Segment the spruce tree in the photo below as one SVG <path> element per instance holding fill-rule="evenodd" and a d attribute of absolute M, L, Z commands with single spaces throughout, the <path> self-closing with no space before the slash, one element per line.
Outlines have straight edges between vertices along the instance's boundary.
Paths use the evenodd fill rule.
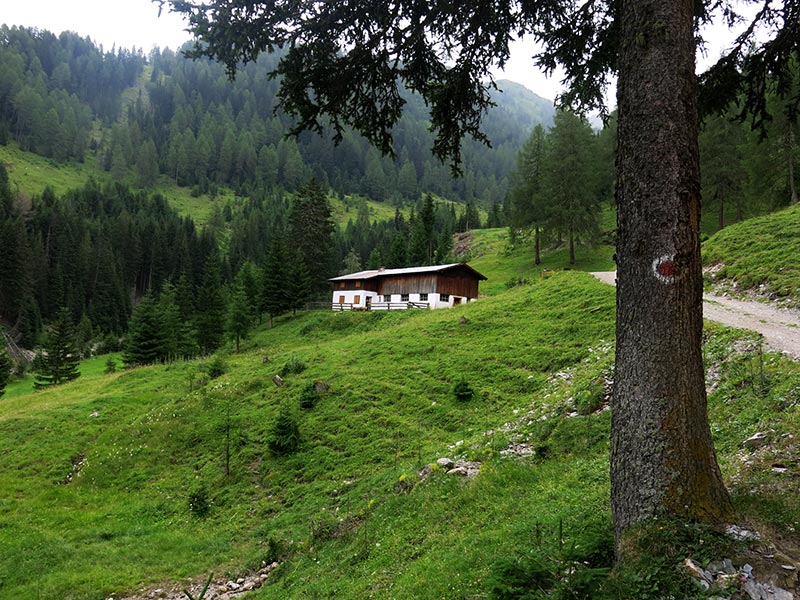
<path fill-rule="evenodd" d="M 569 265 L 575 265 L 575 238 L 582 235 L 591 238 L 597 234 L 599 219 L 599 194 L 596 176 L 593 166 L 593 149 L 596 139 L 588 123 L 580 117 L 570 112 L 560 111 L 556 113 L 554 125 L 549 134 L 543 164 L 544 200 L 547 224 L 558 232 L 567 234 L 569 246 Z"/>
<path fill-rule="evenodd" d="M 71 315 L 68 309 L 62 308 L 59 312 L 57 318 L 50 331 L 44 353 L 39 360 L 41 365 L 35 377 L 34 388 L 39 389 L 72 381 L 80 376 L 78 369 L 79 359 L 79 354 L 75 344 L 75 332 Z"/>
<path fill-rule="evenodd" d="M 226 331 L 229 337 L 235 341 L 237 354 L 240 349 L 240 340 L 246 337 L 249 332 L 251 325 L 251 313 L 246 293 L 241 286 L 236 286 L 233 290 L 228 308 L 226 323 Z"/>
<path fill-rule="evenodd" d="M 163 319 L 159 307 L 150 294 L 147 294 L 135 308 L 130 321 L 127 341 L 123 353 L 123 361 L 127 367 L 150 364 L 166 360 L 169 352 L 169 342 Z"/>
<path fill-rule="evenodd" d="M 306 303 L 311 295 L 312 291 L 311 277 L 304 261 L 299 257 L 299 253 L 295 253 L 294 257 L 290 260 L 287 277 L 286 297 L 287 301 L 286 307 L 295 315 L 297 310 L 302 308 Z"/>
<path fill-rule="evenodd" d="M 196 356 L 198 352 L 195 332 L 189 319 L 184 317 L 177 299 L 178 291 L 174 285 L 168 281 L 164 285 L 159 296 L 158 307 L 165 335 L 165 343 L 166 349 L 165 356 L 166 360 L 187 359 Z"/>
<path fill-rule="evenodd" d="M 415 220 L 412 228 L 407 257 L 409 263 L 414 266 L 431 265 L 437 245 L 437 236 L 435 230 L 435 212 L 433 200 L 431 194 L 426 194 L 419 214 Z"/>
<path fill-rule="evenodd" d="M 13 372 L 13 364 L 6 352 L 4 348 L 0 348 L 0 397 L 2 397 Z"/>
<path fill-rule="evenodd" d="M 331 208 L 324 189 L 316 180 L 313 179 L 298 192 L 293 200 L 289 216 L 289 228 L 291 244 L 299 250 L 299 256 L 308 272 L 312 291 L 321 291 L 329 286 L 327 281 L 334 269 L 332 259 L 334 225 L 331 219 Z"/>
<path fill-rule="evenodd" d="M 275 234 L 271 240 L 263 275 L 260 304 L 261 309 L 268 314 L 270 329 L 273 325 L 273 318 L 285 312 L 288 308 L 288 269 L 286 253 L 282 238 Z"/>
<path fill-rule="evenodd" d="M 215 256 L 211 256 L 206 262 L 202 283 L 197 296 L 195 318 L 195 325 L 198 343 L 204 354 L 209 354 L 218 348 L 223 343 L 226 308 L 225 300 L 222 294 L 222 280 L 220 272 L 219 259 Z"/>

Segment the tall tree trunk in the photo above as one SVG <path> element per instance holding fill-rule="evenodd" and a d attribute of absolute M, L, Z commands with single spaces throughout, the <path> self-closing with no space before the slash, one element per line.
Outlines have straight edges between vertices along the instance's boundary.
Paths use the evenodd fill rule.
<path fill-rule="evenodd" d="M 790 204 L 798 204 L 798 194 L 795 182 L 794 161 L 795 140 L 794 125 L 791 121 L 789 121 L 786 136 L 786 149 L 788 168 L 788 175 L 790 191 Z"/>
<path fill-rule="evenodd" d="M 616 368 L 613 407 L 611 458 L 612 512 L 618 551 L 625 531 L 635 523 L 660 515 L 705 521 L 725 521 L 734 511 L 720 475 L 708 422 L 701 348 L 702 328 L 702 282 L 699 235 L 700 196 L 693 24 L 694 0 L 622 0 L 622 40 L 619 59 L 618 105 L 619 109 L 617 202 L 618 206 Z"/>
<path fill-rule="evenodd" d="M 574 267 L 575 261 L 574 235 L 574 229 L 572 224 L 570 224 L 568 229 L 569 245 L 569 265 Z"/>
<path fill-rule="evenodd" d="M 540 230 L 538 226 L 535 229 L 535 265 L 541 265 L 540 248 Z"/>

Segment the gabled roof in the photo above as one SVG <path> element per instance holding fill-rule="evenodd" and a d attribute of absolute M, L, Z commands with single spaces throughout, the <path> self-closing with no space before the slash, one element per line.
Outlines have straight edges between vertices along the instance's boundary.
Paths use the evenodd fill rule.
<path fill-rule="evenodd" d="M 438 273 L 459 267 L 464 268 L 474 274 L 477 279 L 482 280 L 488 279 L 465 263 L 451 263 L 453 264 L 391 269 L 366 270 L 333 278 L 329 281 L 346 281 L 370 279 L 380 277 L 429 273 Z"/>

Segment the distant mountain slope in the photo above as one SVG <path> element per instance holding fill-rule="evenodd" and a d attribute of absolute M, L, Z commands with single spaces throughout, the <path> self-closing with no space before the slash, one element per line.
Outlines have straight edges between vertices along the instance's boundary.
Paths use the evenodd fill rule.
<path fill-rule="evenodd" d="M 207 60 L 192 61 L 173 51 L 155 49 L 149 56 L 125 51 L 103 52 L 89 40 L 67 32 L 56 37 L 51 32 L 4 26 L 0 27 L 0 55 L 0 145 L 13 138 L 22 147 L 61 162 L 95 156 L 99 166 L 116 179 L 148 187 L 155 184 L 159 175 L 170 176 L 178 185 L 194 187 L 196 192 L 214 195 L 219 186 L 233 187 L 240 195 L 260 194 L 277 187 L 292 191 L 313 175 L 340 193 L 360 193 L 374 200 L 413 200 L 426 191 L 454 200 L 473 201 L 486 207 L 503 201 L 517 152 L 536 123 L 551 123 L 553 104 L 513 82 L 500 81 L 503 92 L 492 95 L 497 106 L 488 111 L 483 128 L 492 142 L 492 149 L 467 139 L 463 148 L 465 177 L 453 180 L 449 167 L 432 158 L 428 111 L 420 98 L 410 94 L 408 109 L 395 130 L 396 160 L 383 157 L 360 136 L 348 131 L 338 147 L 325 136 L 305 134 L 296 139 L 283 139 L 293 122 L 284 114 L 275 111 L 278 82 L 268 77 L 278 58 L 269 54 L 241 68 L 236 80 L 230 83 L 221 65 Z"/>

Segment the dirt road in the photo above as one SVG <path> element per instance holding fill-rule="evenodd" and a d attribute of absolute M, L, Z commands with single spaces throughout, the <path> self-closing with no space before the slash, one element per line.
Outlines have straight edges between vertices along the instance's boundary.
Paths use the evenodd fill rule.
<path fill-rule="evenodd" d="M 763 334 L 766 345 L 772 350 L 783 352 L 800 361 L 800 313 L 760 302 L 739 300 L 710 294 L 704 294 L 704 318 L 734 327 L 748 329 Z M 593 272 L 592 275 L 606 283 L 614 285 L 616 280 L 616 272 Z"/>

